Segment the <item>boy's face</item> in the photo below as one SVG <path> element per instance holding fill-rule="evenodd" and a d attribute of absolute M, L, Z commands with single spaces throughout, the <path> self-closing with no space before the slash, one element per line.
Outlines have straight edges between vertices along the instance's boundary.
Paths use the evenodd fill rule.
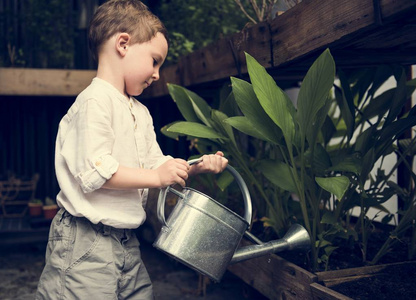
<path fill-rule="evenodd" d="M 122 61 L 124 73 L 124 91 L 127 96 L 136 96 L 141 94 L 145 88 L 151 85 L 152 82 L 159 80 L 159 70 L 167 55 L 168 45 L 165 36 L 158 32 L 154 38 L 147 42 L 143 43 L 138 43 L 131 45 L 127 45 L 128 48 L 125 56 Z"/>

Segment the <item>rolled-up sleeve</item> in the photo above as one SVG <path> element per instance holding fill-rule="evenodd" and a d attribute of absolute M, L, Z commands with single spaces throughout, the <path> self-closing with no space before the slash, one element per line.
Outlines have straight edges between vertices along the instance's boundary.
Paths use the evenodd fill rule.
<path fill-rule="evenodd" d="M 88 193 L 100 188 L 117 170 L 119 166 L 119 162 L 111 155 L 114 142 L 114 133 L 111 127 L 111 116 L 105 104 L 96 100 L 92 99 L 85 102 L 72 117 L 67 125 L 65 137 L 61 150 L 61 154 L 65 161 L 72 175 L 79 184 L 84 193 Z"/>
<path fill-rule="evenodd" d="M 85 193 L 91 192 L 99 188 L 104 184 L 106 180 L 110 179 L 117 170 L 120 164 L 110 155 L 104 155 L 106 156 L 99 157 L 93 160 L 93 163 L 91 168 L 82 173 L 76 174 L 75 178 L 80 185 L 82 189 Z"/>

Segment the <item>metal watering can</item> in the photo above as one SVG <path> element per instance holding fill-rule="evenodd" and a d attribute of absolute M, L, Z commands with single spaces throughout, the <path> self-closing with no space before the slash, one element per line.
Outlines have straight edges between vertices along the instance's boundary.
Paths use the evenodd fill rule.
<path fill-rule="evenodd" d="M 186 187 L 180 192 L 170 187 L 161 190 L 158 197 L 157 210 L 158 219 L 164 225 L 154 243 L 154 247 L 200 273 L 209 277 L 219 283 L 228 265 L 260 256 L 286 250 L 307 249 L 311 246 L 310 238 L 306 230 L 299 224 L 293 225 L 282 239 L 263 243 L 253 235 L 246 231 L 251 222 L 252 212 L 251 198 L 247 187 L 240 174 L 232 167 L 228 165 L 227 170 L 233 175 L 242 191 L 245 209 L 244 217 L 240 216 L 208 196 L 194 189 Z M 164 210 L 166 197 L 169 191 L 179 196 L 178 202 L 166 222 Z M 237 248 L 243 235 L 256 244 L 254 245 Z M 188 162 L 190 164 L 199 163 L 199 158 Z"/>

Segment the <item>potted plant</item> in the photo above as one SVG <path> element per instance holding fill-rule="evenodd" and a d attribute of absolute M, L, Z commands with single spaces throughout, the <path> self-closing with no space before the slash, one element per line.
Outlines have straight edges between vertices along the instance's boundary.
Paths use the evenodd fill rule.
<path fill-rule="evenodd" d="M 53 219 L 56 214 L 58 211 L 58 207 L 56 203 L 52 198 L 48 197 L 46 197 L 45 200 L 45 204 L 43 207 L 43 214 L 45 219 Z"/>
<path fill-rule="evenodd" d="M 29 211 L 29 215 L 32 217 L 38 217 L 42 215 L 43 209 L 43 202 L 39 199 L 33 199 L 28 202 Z"/>
<path fill-rule="evenodd" d="M 245 54 L 251 83 L 232 77 L 232 93 L 221 105 L 219 110 L 212 109 L 205 101 L 193 92 L 176 85 L 169 85 L 169 91 L 185 119 L 168 125 L 161 131 L 174 139 L 185 134 L 200 153 L 221 149 L 225 150 L 231 164 L 238 168 L 248 185 L 254 201 L 257 219 L 262 221 L 267 230 L 272 228 L 274 234 L 280 236 L 292 222 L 300 222 L 307 228 L 312 240 L 312 250 L 309 257 L 310 265 L 305 267 L 314 272 L 326 270 L 330 263 L 330 257 L 343 249 L 359 249 L 362 264 L 377 264 L 410 229 L 414 238 L 415 202 L 412 187 L 402 187 L 392 182 L 393 171 L 385 171 L 382 163 L 390 153 L 396 153 L 399 158 L 393 169 L 397 169 L 399 165 L 407 165 L 410 176 L 415 177 L 407 158 L 414 155 L 415 139 L 406 140 L 398 145 L 401 134 L 416 125 L 415 107 L 406 114 L 400 115 L 401 108 L 415 89 L 415 80 L 407 82 L 404 70 L 399 67 L 381 67 L 359 73 L 345 73 L 338 69 L 339 83 L 335 84 L 335 64 L 330 51 L 326 50 L 313 64 L 302 82 L 296 106 L 252 56 Z M 382 205 L 394 195 L 399 195 L 407 201 L 400 214 L 399 224 L 392 232 L 394 236 L 387 235 L 387 240 L 371 261 L 370 257 L 369 244 L 376 225 L 368 214 L 370 208 L 387 212 L 386 220 L 393 218 L 394 212 L 389 212 Z M 378 88 L 391 75 L 397 80 L 397 87 L 377 95 Z M 409 259 L 414 258 L 415 238 L 409 240 Z M 218 178 L 217 183 L 223 186 L 228 185 L 226 178 Z M 353 207 L 359 210 L 358 216 L 352 216 Z M 253 149 L 249 155 L 247 144 Z"/>

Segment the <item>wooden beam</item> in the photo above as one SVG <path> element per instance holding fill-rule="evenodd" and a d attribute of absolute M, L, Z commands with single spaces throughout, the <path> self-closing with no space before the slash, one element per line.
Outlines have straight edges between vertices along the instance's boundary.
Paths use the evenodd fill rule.
<path fill-rule="evenodd" d="M 402 0 L 352 0 L 348 1 L 330 0 L 322 1 L 310 0 L 303 1 L 275 19 L 271 23 L 265 22 L 244 29 L 240 32 L 219 40 L 182 58 L 178 64 L 161 69 L 161 79 L 145 90 L 143 97 L 148 98 L 163 96 L 168 94 L 167 83 L 172 83 L 190 88 L 214 83 L 219 85 L 233 76 L 247 76 L 247 71 L 244 51 L 249 53 L 276 78 L 290 82 L 301 80 L 317 56 L 326 48 L 330 48 L 338 67 L 358 67 L 383 63 L 416 64 L 416 1 Z M 0 95 L 51 95 L 74 96 L 87 86 L 95 75 L 95 71 L 30 69 L 10 69 L 0 68 Z"/>
<path fill-rule="evenodd" d="M 289 11 L 277 17 L 271 24 L 271 30 L 273 53 L 273 68 L 291 66 L 303 60 L 307 57 L 315 57 L 328 47 L 332 50 L 346 50 L 359 40 L 362 45 L 355 48 L 358 53 L 361 47 L 379 49 L 387 49 L 412 40 L 416 35 L 412 17 L 416 12 L 416 1 L 400 0 L 380 0 L 376 6 L 374 0 L 354 0 L 346 1 L 330 0 L 324 1 L 304 0 Z M 367 60 L 377 61 L 377 55 L 349 59 L 349 65 L 359 66 Z M 389 56 L 394 57 L 398 56 L 396 52 L 392 52 Z M 412 19 L 406 24 L 406 17 Z M 411 61 L 416 62 L 416 54 Z M 386 60 L 378 59 L 379 64 Z"/>
<path fill-rule="evenodd" d="M 49 96 L 76 96 L 86 87 L 87 87 L 96 74 L 96 71 L 86 70 L 71 70 L 49 69 L 37 69 L 15 68 L 0 68 L 0 95 L 12 95 Z"/>

